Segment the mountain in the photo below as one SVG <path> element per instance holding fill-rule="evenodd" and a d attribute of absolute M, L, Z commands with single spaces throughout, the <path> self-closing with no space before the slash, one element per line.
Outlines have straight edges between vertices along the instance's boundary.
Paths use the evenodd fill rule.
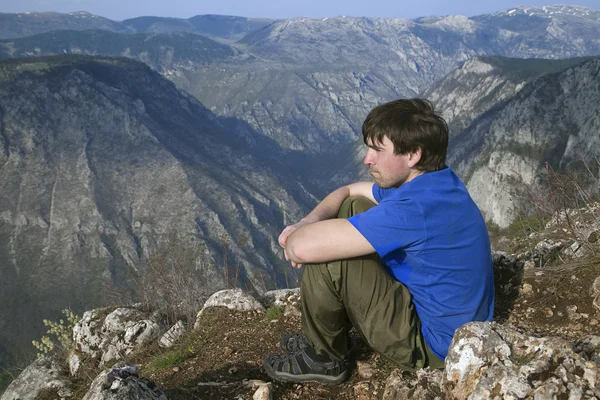
<path fill-rule="evenodd" d="M 523 187 L 523 182 L 506 177 L 520 175 L 525 183 L 537 185 L 547 162 L 557 171 L 566 171 L 581 166 L 582 160 L 594 166 L 597 153 L 591 146 L 597 139 L 595 125 L 597 110 L 583 105 L 592 104 L 598 94 L 593 85 L 585 85 L 585 94 L 568 87 L 577 84 L 577 79 L 587 82 L 595 79 L 593 65 L 598 62 L 598 57 L 578 58 L 561 60 L 523 59 L 484 56 L 470 59 L 419 95 L 432 101 L 436 109 L 446 120 L 450 128 L 451 137 L 448 155 L 448 163 L 466 183 L 473 197 L 489 219 L 504 227 L 510 223 L 524 204 L 515 194 L 515 189 Z M 322 164 L 323 188 L 337 186 L 355 181 L 371 179 L 363 162 L 366 150 L 362 137 Z M 521 96 L 531 96 L 535 92 L 535 98 L 523 102 Z M 580 100 L 580 105 L 569 105 Z M 571 143 L 568 149 L 564 148 L 567 142 Z"/>
<path fill-rule="evenodd" d="M 162 33 L 185 32 L 200 35 L 224 42 L 234 42 L 254 31 L 270 24 L 273 20 L 265 18 L 249 18 L 233 16 L 213 15 L 198 15 L 188 19 L 146 16 L 129 19 L 119 22 L 81 11 L 64 14 L 52 12 L 0 13 L 0 39 L 10 39 L 29 36 L 59 30 L 74 30 L 79 31 L 90 30 L 104 30 L 117 33 L 131 34 L 136 33 Z"/>
<path fill-rule="evenodd" d="M 51 12 L 28 12 L 19 14 L 4 13 L 0 13 L 0 39 L 6 39 L 23 37 L 56 30 L 77 30 L 98 29 L 121 33 L 134 33 L 131 29 L 118 22 L 102 17 L 85 12 L 74 12 L 66 14 Z"/>
<path fill-rule="evenodd" d="M 527 204 L 528 199 L 521 197 L 518 188 L 531 185 L 543 188 L 548 184 L 544 175 L 546 163 L 556 172 L 584 170 L 590 165 L 593 176 L 600 153 L 600 119 L 597 108 L 592 105 L 600 101 L 600 58 L 594 58 L 556 72 L 550 72 L 523 84 L 519 91 L 480 115 L 451 142 L 448 162 L 463 179 L 477 204 L 487 217 L 505 228 Z M 468 99 L 469 103 L 478 104 L 477 100 Z M 597 192 L 598 187 L 592 187 L 592 193 Z M 475 90 L 474 95 L 482 95 Z"/>
<path fill-rule="evenodd" d="M 414 97 L 473 56 L 497 55 L 526 58 L 539 57 L 557 59 L 600 54 L 600 24 L 595 11 L 581 9 L 583 14 L 576 19 L 564 13 L 554 13 L 543 16 L 526 16 L 518 25 L 537 24 L 541 18 L 550 26 L 586 25 L 585 29 L 572 27 L 556 37 L 548 32 L 534 36 L 519 29 L 499 26 L 501 20 L 510 16 L 497 16 L 488 23 L 484 18 L 469 18 L 461 16 L 432 17 L 413 20 L 339 17 L 318 19 L 299 18 L 277 21 L 250 34 L 237 43 L 236 47 L 257 57 L 256 67 L 246 66 L 242 69 L 234 65 L 214 65 L 205 71 L 186 73 L 174 80 L 217 114 L 229 116 L 246 121 L 257 130 L 264 132 L 284 147 L 327 156 L 331 149 L 338 149 L 359 137 L 362 122 L 372 106 L 400 97 Z"/>
<path fill-rule="evenodd" d="M 599 12 L 579 7 L 562 7 L 520 9 L 469 18 L 463 16 L 429 17 L 414 20 L 340 17 L 319 19 L 299 18 L 276 21 L 250 33 L 231 47 L 221 50 L 225 53 L 238 52 L 232 57 L 216 57 L 207 63 L 195 61 L 197 51 L 186 52 L 188 39 L 185 35 L 152 35 L 154 57 L 148 57 L 144 46 L 121 45 L 118 49 L 102 53 L 102 47 L 94 45 L 86 49 L 85 42 L 70 34 L 75 45 L 71 47 L 64 37 L 56 42 L 49 36 L 39 37 L 39 47 L 33 39 L 27 46 L 4 42 L 6 49 L 21 48 L 20 53 L 35 54 L 36 47 L 56 54 L 74 51 L 95 54 L 122 54 L 147 62 L 218 115 L 246 123 L 255 131 L 273 140 L 284 149 L 317 156 L 326 155 L 358 139 L 362 122 L 370 109 L 380 103 L 401 97 L 414 97 L 473 56 L 497 55 L 526 58 L 541 57 L 556 59 L 600 54 L 600 43 L 597 38 L 600 31 Z M 214 35 L 229 31 L 239 20 L 227 17 L 204 16 L 185 20 L 144 18 L 124 21 L 129 29 L 161 31 L 171 24 L 188 27 L 214 24 Z M 177 64 L 171 62 L 170 53 L 179 57 Z M 151 28 L 155 22 L 164 28 Z M 123 48 L 132 50 L 123 54 Z M 127 42 L 113 38 L 118 43 Z"/>
<path fill-rule="evenodd" d="M 12 58 L 55 55 L 60 54 L 81 54 L 92 55 L 121 56 L 138 59 L 160 72 L 172 71 L 176 68 L 182 69 L 188 66 L 197 67 L 216 62 L 241 63 L 252 58 L 233 47 L 218 43 L 206 37 L 183 32 L 175 32 L 159 34 L 146 33 L 125 35 L 104 30 L 87 30 L 83 31 L 65 30 L 59 30 L 21 38 L 0 40 L 0 58 Z"/>
<path fill-rule="evenodd" d="M 187 32 L 202 35 L 213 39 L 229 42 L 237 41 L 250 33 L 263 27 L 273 22 L 273 20 L 265 18 L 249 18 L 233 16 L 215 15 L 198 15 L 188 19 L 157 17 L 147 16 L 129 19 L 122 21 L 123 25 L 127 26 L 139 33 L 161 33 L 178 31 L 183 32 Z"/>
<path fill-rule="evenodd" d="M 143 64 L 129 59 L 79 56 L 5 60 L 0 62 L 0 274 L 0 343 L 14 355 L 31 351 L 30 340 L 40 336 L 41 326 L 32 327 L 28 318 L 39 321 L 67 306 L 79 310 L 102 303 L 109 288 L 129 290 L 128 276 L 144 267 L 144 262 L 166 243 L 173 231 L 187 247 L 204 246 L 201 257 L 194 261 L 194 267 L 205 287 L 212 289 L 234 284 L 259 290 L 288 281 L 293 285 L 297 278 L 282 259 L 276 239 L 283 226 L 302 217 L 316 201 L 265 149 L 256 150 L 226 131 L 220 120 L 192 97 L 182 93 L 170 82 Z M 239 270 L 238 282 L 227 281 L 224 263 Z"/>
<path fill-rule="evenodd" d="M 433 102 L 450 127 L 452 137 L 468 127 L 477 117 L 515 95 L 530 81 L 545 74 L 560 71 L 583 62 L 587 58 L 575 58 L 560 60 L 538 59 L 519 59 L 500 57 L 481 56 L 472 58 L 437 82 L 425 90 L 420 96 Z"/>
<path fill-rule="evenodd" d="M 491 28 L 518 34 L 511 39 L 512 44 L 511 48 L 505 55 L 511 57 L 523 57 L 522 51 L 526 49 L 531 50 L 531 44 L 540 44 L 539 54 L 535 57 L 544 58 L 558 58 L 555 54 L 567 54 L 567 57 L 575 57 L 582 54 L 592 46 L 597 49 L 600 44 L 597 34 L 598 26 L 600 22 L 600 11 L 590 9 L 582 7 L 565 5 L 556 5 L 554 6 L 532 7 L 519 7 L 495 13 L 473 17 L 474 21 L 485 24 Z M 596 50 L 593 54 L 599 54 Z"/>

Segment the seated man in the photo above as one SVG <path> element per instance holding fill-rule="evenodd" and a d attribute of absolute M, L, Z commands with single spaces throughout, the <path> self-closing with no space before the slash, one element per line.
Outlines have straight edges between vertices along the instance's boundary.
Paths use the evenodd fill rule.
<path fill-rule="evenodd" d="M 302 334 L 286 335 L 281 342 L 283 354 L 270 354 L 265 358 L 264 369 L 275 380 L 297 382 L 314 381 L 338 384 L 348 378 L 349 330 L 353 327 L 369 346 L 405 369 L 412 370 L 423 367 L 442 368 L 455 330 L 469 321 L 491 321 L 493 312 L 494 294 L 493 271 L 488 233 L 482 216 L 460 179 L 445 165 L 449 131 L 444 120 L 436 114 L 428 100 L 413 99 L 392 101 L 374 108 L 367 117 L 362 128 L 363 139 L 368 148 L 364 161 L 376 183 L 361 182 L 342 187 L 329 194 L 315 209 L 299 222 L 284 229 L 278 240 L 293 267 L 305 265 L 301 285 L 302 311 Z"/>

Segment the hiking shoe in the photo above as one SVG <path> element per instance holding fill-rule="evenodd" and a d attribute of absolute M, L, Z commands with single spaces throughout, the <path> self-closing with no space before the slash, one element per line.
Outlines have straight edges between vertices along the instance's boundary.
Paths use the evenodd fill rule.
<path fill-rule="evenodd" d="M 339 361 L 331 360 L 326 357 L 316 355 L 311 346 L 307 346 L 291 354 L 271 354 L 267 355 L 264 361 L 264 368 L 268 375 L 274 380 L 284 382 L 290 382 L 299 383 L 312 381 L 327 384 L 337 384 L 341 383 L 347 379 L 349 375 L 348 360 Z"/>
<path fill-rule="evenodd" d="M 284 335 L 280 341 L 280 347 L 284 354 L 291 354 L 296 352 L 308 346 L 311 346 L 311 344 L 303 333 L 300 332 Z M 348 353 L 352 353 L 355 349 L 355 347 L 350 336 L 350 333 L 348 333 L 348 344 L 350 347 Z"/>
<path fill-rule="evenodd" d="M 310 343 L 306 337 L 303 333 L 293 333 L 291 334 L 287 334 L 283 336 L 280 342 L 280 347 L 284 354 L 292 354 L 297 352 L 301 350 L 310 345 Z"/>

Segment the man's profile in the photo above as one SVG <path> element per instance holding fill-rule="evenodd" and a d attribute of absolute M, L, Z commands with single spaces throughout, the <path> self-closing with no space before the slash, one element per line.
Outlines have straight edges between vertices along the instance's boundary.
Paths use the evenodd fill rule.
<path fill-rule="evenodd" d="M 339 188 L 330 194 L 299 222 L 284 229 L 279 238 L 286 258 L 295 267 L 304 266 L 301 284 L 302 312 L 302 332 L 284 336 L 281 341 L 281 354 L 270 354 L 265 358 L 264 369 L 275 380 L 297 382 L 314 381 L 338 384 L 348 378 L 349 330 L 353 327 L 369 346 L 400 366 L 409 370 L 426 367 L 441 368 L 456 328 L 470 321 L 488 321 L 492 319 L 494 298 L 493 272 L 488 234 L 483 218 L 464 185 L 445 163 L 448 144 L 448 129 L 444 120 L 436 114 L 428 101 L 419 99 L 400 99 L 376 107 L 369 113 L 362 127 L 363 140 L 368 147 L 364 162 L 375 182 L 360 182 Z"/>

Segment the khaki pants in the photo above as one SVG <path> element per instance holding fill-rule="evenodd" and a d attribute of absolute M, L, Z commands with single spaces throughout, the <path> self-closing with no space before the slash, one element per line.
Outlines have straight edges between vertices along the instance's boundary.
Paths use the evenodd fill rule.
<path fill-rule="evenodd" d="M 405 286 L 390 275 L 381 264 L 377 253 L 365 256 L 319 264 L 305 264 L 301 284 L 302 312 L 302 329 L 318 354 L 327 355 L 334 360 L 340 360 L 346 357 L 349 351 L 348 330 L 353 326 L 370 347 L 405 369 L 410 370 L 429 366 L 433 368 L 443 368 L 445 363 L 431 352 L 421 333 L 421 324 L 411 299 L 411 294 Z M 365 211 L 374 206 L 367 198 L 355 196 L 346 199 L 340 208 L 338 218 L 346 218 Z"/>

